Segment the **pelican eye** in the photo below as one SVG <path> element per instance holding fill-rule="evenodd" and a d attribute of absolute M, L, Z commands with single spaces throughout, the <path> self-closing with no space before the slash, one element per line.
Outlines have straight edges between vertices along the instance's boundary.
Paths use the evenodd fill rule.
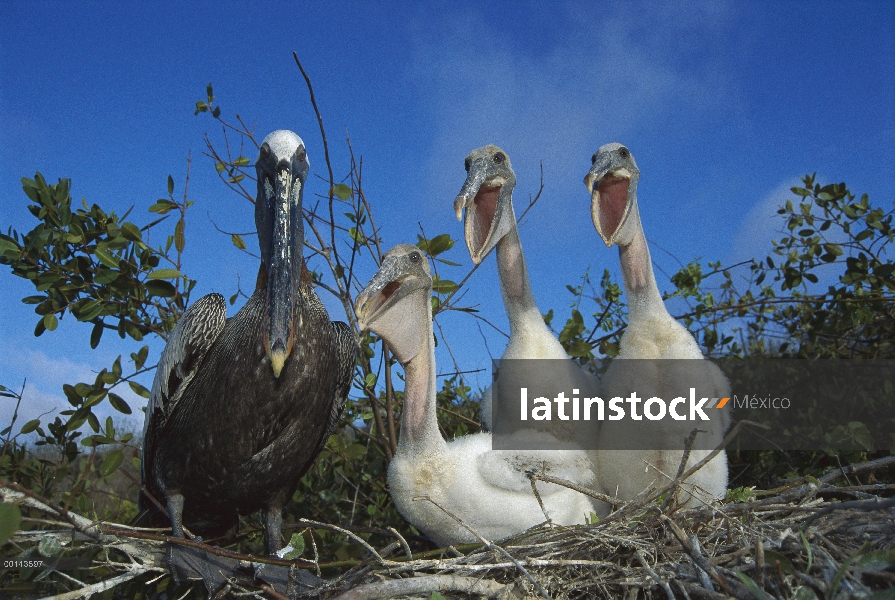
<path fill-rule="evenodd" d="M 622 147 L 619 151 L 619 156 L 620 154 L 621 158 L 626 159 L 629 157 L 629 152 L 626 148 Z"/>
<path fill-rule="evenodd" d="M 464 167 L 466 172 L 469 172 L 471 165 L 469 158 L 467 158 L 464 163 Z"/>
<path fill-rule="evenodd" d="M 297 151 L 296 156 L 299 162 L 300 161 L 304 161 L 306 158 L 306 151 L 304 147 L 302 145 Z"/>
<path fill-rule="evenodd" d="M 262 159 L 268 159 L 271 153 L 270 146 L 266 143 L 265 143 L 261 146 L 260 151 L 260 155 Z"/>
<path fill-rule="evenodd" d="M 494 155 L 493 159 L 495 163 L 500 164 L 505 161 L 505 156 L 503 153 L 499 152 Z"/>
<path fill-rule="evenodd" d="M 421 259 L 421 255 L 417 252 L 414 252 L 409 255 L 410 260 L 414 263 L 418 263 Z"/>

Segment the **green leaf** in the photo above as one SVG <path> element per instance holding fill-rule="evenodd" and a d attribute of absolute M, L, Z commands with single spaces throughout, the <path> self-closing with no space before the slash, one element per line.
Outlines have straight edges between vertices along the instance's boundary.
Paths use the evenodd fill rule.
<path fill-rule="evenodd" d="M 38 544 L 38 550 L 39 554 L 45 557 L 50 558 L 57 556 L 62 552 L 62 546 L 58 537 L 43 537 Z"/>
<path fill-rule="evenodd" d="M 164 214 L 168 213 L 171 209 L 176 208 L 177 205 L 169 200 L 165 199 L 159 199 L 159 201 L 150 206 L 148 210 L 159 214 Z"/>
<path fill-rule="evenodd" d="M 369 389 L 373 389 L 376 383 L 377 379 L 376 374 L 371 372 L 365 376 L 364 381 L 365 387 Z"/>
<path fill-rule="evenodd" d="M 744 573 L 736 572 L 737 576 L 740 580 L 747 588 L 752 595 L 758 600 L 775 600 L 773 596 L 762 590 L 753 579 Z"/>
<path fill-rule="evenodd" d="M 239 167 L 243 167 L 248 166 L 250 162 L 249 158 L 244 156 L 240 156 L 233 161 L 233 165 Z"/>
<path fill-rule="evenodd" d="M 860 559 L 857 565 L 860 569 L 879 572 L 891 568 L 895 565 L 895 550 L 882 550 L 869 553 Z"/>
<path fill-rule="evenodd" d="M 116 394 L 110 392 L 108 396 L 110 403 L 116 410 L 124 414 L 131 414 L 132 411 L 128 404 L 121 397 Z"/>
<path fill-rule="evenodd" d="M 172 284 L 166 281 L 158 280 L 148 280 L 145 285 L 146 289 L 151 296 L 168 297 L 172 297 L 176 295 L 176 289 Z"/>
<path fill-rule="evenodd" d="M 121 224 L 121 230 L 122 236 L 131 241 L 140 242 L 142 238 L 140 230 L 135 224 L 128 222 Z"/>
<path fill-rule="evenodd" d="M 16 504 L 0 503 L 0 547 L 19 529 L 21 521 L 21 513 L 19 508 Z"/>
<path fill-rule="evenodd" d="M 446 600 L 444 596 L 437 591 L 433 591 L 432 590 L 431 595 L 429 600 Z"/>
<path fill-rule="evenodd" d="M 103 334 L 104 328 L 102 321 L 97 321 L 94 326 L 91 333 L 90 341 L 90 345 L 92 349 L 97 348 Z"/>
<path fill-rule="evenodd" d="M 293 533 L 288 545 L 292 547 L 290 551 L 283 555 L 283 558 L 287 560 L 293 560 L 301 556 L 305 549 L 305 542 L 303 536 L 299 533 Z"/>
<path fill-rule="evenodd" d="M 58 320 L 54 314 L 51 313 L 44 316 L 43 320 L 45 328 L 49 331 L 53 331 L 57 328 L 58 324 Z"/>
<path fill-rule="evenodd" d="M 184 249 L 185 245 L 185 241 L 184 230 L 185 226 L 184 219 L 181 217 L 178 221 L 175 227 L 175 247 L 178 253 L 182 253 Z"/>
<path fill-rule="evenodd" d="M 167 182 L 167 186 L 168 194 L 172 196 L 174 189 L 174 183 L 173 179 L 171 175 L 168 175 Z"/>
<path fill-rule="evenodd" d="M 136 394 L 144 398 L 148 399 L 150 396 L 150 392 L 145 387 L 138 383 L 133 381 L 129 381 L 128 383 L 132 391 Z"/>
<path fill-rule="evenodd" d="M 435 292 L 442 294 L 448 294 L 453 292 L 459 288 L 458 284 L 452 281 L 448 280 L 444 280 L 437 278 L 433 283 L 432 287 Z"/>
<path fill-rule="evenodd" d="M 231 240 L 234 246 L 241 250 L 245 250 L 247 246 L 246 245 L 243 239 L 240 235 L 236 234 L 231 234 Z"/>
<path fill-rule="evenodd" d="M 124 456 L 122 450 L 114 450 L 108 453 L 105 457 L 100 468 L 100 473 L 102 477 L 107 477 L 113 474 L 118 468 L 122 464 Z"/>
<path fill-rule="evenodd" d="M 34 431 L 39 427 L 40 423 L 40 419 L 35 419 L 26 423 L 23 426 L 20 433 L 22 434 L 26 434 L 30 433 Z"/>
<path fill-rule="evenodd" d="M 452 248 L 455 243 L 455 240 L 451 239 L 449 234 L 440 234 L 428 241 L 417 233 L 418 239 L 417 247 L 425 251 L 428 255 L 433 257 Z"/>
<path fill-rule="evenodd" d="M 98 260 L 104 265 L 111 268 L 116 269 L 119 267 L 119 262 L 113 255 L 106 251 L 101 249 L 97 248 L 94 253 Z"/>
<path fill-rule="evenodd" d="M 148 355 L 148 349 L 149 351 L 148 345 L 143 347 L 135 354 L 137 355 L 132 355 L 135 365 L 136 370 L 142 369 L 142 368 Z"/>
<path fill-rule="evenodd" d="M 97 317 L 102 312 L 103 306 L 102 301 L 95 299 L 87 302 L 80 306 L 75 315 L 78 321 L 89 321 Z"/>
<path fill-rule="evenodd" d="M 764 553 L 765 562 L 773 566 L 778 564 L 783 573 L 787 574 L 791 574 L 795 572 L 794 566 L 788 557 L 780 553 L 773 550 L 765 550 Z"/>
<path fill-rule="evenodd" d="M 194 115 L 197 115 L 201 112 L 206 112 L 208 111 L 208 107 L 206 103 L 202 101 L 197 101 L 195 105 L 195 110 Z"/>
<path fill-rule="evenodd" d="M 366 454 L 366 447 L 361 444 L 354 443 L 346 447 L 344 451 L 345 458 L 348 460 L 353 460 L 357 458 Z"/>
<path fill-rule="evenodd" d="M 218 173 L 223 173 L 226 169 L 226 164 L 225 166 L 223 162 L 216 162 L 215 164 L 215 168 Z"/>
<path fill-rule="evenodd" d="M 181 276 L 180 270 L 172 269 L 158 269 L 148 274 L 148 279 L 152 280 L 167 279 L 175 279 Z"/>
<path fill-rule="evenodd" d="M 334 185 L 331 190 L 331 194 L 335 196 L 344 201 L 349 199 L 351 195 L 351 189 L 348 185 L 341 183 Z"/>

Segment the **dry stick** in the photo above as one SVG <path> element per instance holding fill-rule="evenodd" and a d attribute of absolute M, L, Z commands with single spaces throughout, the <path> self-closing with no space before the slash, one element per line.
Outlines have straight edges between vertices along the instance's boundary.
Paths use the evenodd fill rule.
<path fill-rule="evenodd" d="M 659 517 L 669 525 L 675 537 L 697 566 L 709 574 L 710 577 L 721 586 L 724 591 L 740 600 L 752 600 L 751 594 L 743 585 L 738 582 L 730 581 L 720 574 L 713 564 L 700 553 L 696 551 L 687 538 L 686 534 L 674 520 L 664 514 Z"/>
<path fill-rule="evenodd" d="M 293 53 L 294 60 L 301 72 L 309 91 L 310 100 L 319 124 L 324 150 L 325 162 L 327 166 L 329 178 L 329 209 L 330 223 L 335 224 L 333 205 L 334 201 L 333 188 L 335 184 L 328 149 L 328 144 L 324 129 L 322 118 L 318 108 L 310 79 L 299 60 L 296 52 Z M 336 250 L 335 233 L 335 229 L 331 227 L 331 247 L 333 251 L 337 267 L 342 267 Z M 350 284 L 343 271 L 341 279 L 344 282 L 345 290 L 349 289 Z M 339 282 L 339 287 L 342 287 L 341 282 Z M 334 270 L 334 275 L 338 271 Z M 341 280 L 337 277 L 337 281 Z"/>
<path fill-rule="evenodd" d="M 338 596 L 333 600 L 371 600 L 416 594 L 423 594 L 433 591 L 450 591 L 492 597 L 508 597 L 513 586 L 501 584 L 495 581 L 455 575 L 433 575 L 430 576 L 393 580 L 359 586 Z"/>
<path fill-rule="evenodd" d="M 532 490 L 544 515 L 547 522 L 552 522 L 545 508 L 544 504 L 536 486 L 536 481 L 532 473 L 529 473 L 528 476 Z M 544 470 L 542 466 L 542 473 Z"/>
<path fill-rule="evenodd" d="M 700 430 L 694 428 L 686 438 L 684 450 L 676 475 L 672 482 L 675 487 L 674 492 L 670 492 L 660 508 L 660 512 L 664 512 L 675 498 L 683 473 L 692 450 L 692 446 L 695 441 L 696 436 Z"/>
<path fill-rule="evenodd" d="M 262 584 L 259 588 L 263 591 L 269 596 L 275 600 L 290 600 L 288 597 L 276 591 L 274 588 L 267 584 Z"/>
<path fill-rule="evenodd" d="M 108 535 L 164 542 L 171 544 L 185 546 L 205 551 L 206 553 L 221 557 L 234 559 L 239 561 L 269 564 L 279 566 L 309 568 L 315 565 L 311 562 L 303 559 L 288 560 L 271 557 L 240 553 L 231 551 L 193 540 L 166 535 L 153 534 L 113 528 L 109 527 L 103 530 Z"/>
<path fill-rule="evenodd" d="M 640 564 L 647 572 L 654 581 L 656 581 L 665 592 L 668 600 L 676 600 L 674 595 L 668 583 L 661 579 L 658 575 L 648 564 L 640 551 L 636 550 L 635 556 Z"/>
<path fill-rule="evenodd" d="M 866 511 L 883 510 L 891 507 L 895 507 L 895 497 L 886 499 L 876 498 L 869 500 L 862 500 L 846 502 L 840 502 L 832 504 L 816 512 L 804 521 L 802 525 L 802 531 L 807 531 L 808 527 L 819 517 L 837 510 L 855 510 Z"/>
<path fill-rule="evenodd" d="M 89 598 L 93 595 L 109 590 L 120 584 L 135 578 L 145 572 L 138 568 L 128 573 L 125 573 L 116 577 L 76 590 L 56 595 L 46 597 L 40 600 L 77 600 L 83 598 Z"/>
<path fill-rule="evenodd" d="M 296 522 L 303 524 L 322 529 L 327 529 L 341 533 L 353 539 L 365 547 L 377 560 L 381 565 L 385 565 L 387 563 L 378 552 L 363 539 L 346 529 L 337 526 L 306 519 L 301 519 Z"/>
<path fill-rule="evenodd" d="M 536 480 L 559 485 L 573 490 L 598 500 L 614 505 L 620 505 L 625 503 L 618 498 L 610 496 L 590 489 L 565 479 L 557 478 L 543 474 L 529 473 L 525 473 L 533 482 Z"/>
<path fill-rule="evenodd" d="M 707 572 L 698 566 L 694 566 L 698 577 L 703 587 L 707 590 L 715 591 Z M 701 555 L 702 552 L 698 537 L 696 534 L 688 536 L 688 540 L 696 553 Z"/>
<path fill-rule="evenodd" d="M 550 598 L 546 591 L 528 572 L 521 564 L 521 563 L 501 547 L 487 540 L 476 532 L 458 517 L 443 507 L 433 500 L 428 495 L 414 497 L 413 500 L 427 500 L 444 512 L 477 538 L 490 550 L 497 550 L 509 559 L 526 577 L 535 587 L 538 591 L 545 599 L 550 600 Z"/>

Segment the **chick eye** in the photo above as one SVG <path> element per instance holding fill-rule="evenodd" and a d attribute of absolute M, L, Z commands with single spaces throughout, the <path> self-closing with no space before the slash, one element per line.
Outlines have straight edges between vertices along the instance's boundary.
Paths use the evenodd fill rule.
<path fill-rule="evenodd" d="M 471 161 L 467 158 L 464 163 L 464 165 L 466 172 L 469 172 L 471 166 L 470 162 Z"/>
<path fill-rule="evenodd" d="M 594 153 L 592 156 L 592 165 L 595 164 L 597 157 L 597 153 Z"/>
<path fill-rule="evenodd" d="M 267 143 L 265 143 L 261 146 L 260 150 L 260 154 L 261 158 L 265 160 L 269 158 L 271 152 L 269 147 Z"/>
<path fill-rule="evenodd" d="M 498 164 L 502 163 L 505 159 L 505 155 L 503 153 L 499 152 L 495 154 L 493 158 L 494 162 Z"/>
<path fill-rule="evenodd" d="M 619 151 L 619 156 L 620 154 L 621 158 L 626 159 L 629 157 L 629 152 L 626 148 L 622 147 Z"/>
<path fill-rule="evenodd" d="M 414 252 L 409 255 L 411 262 L 416 263 L 420 261 L 421 257 L 421 256 L 418 252 Z"/>
<path fill-rule="evenodd" d="M 304 161 L 306 158 L 306 151 L 304 147 L 300 147 L 302 148 L 299 148 L 296 155 L 299 162 L 300 161 Z"/>

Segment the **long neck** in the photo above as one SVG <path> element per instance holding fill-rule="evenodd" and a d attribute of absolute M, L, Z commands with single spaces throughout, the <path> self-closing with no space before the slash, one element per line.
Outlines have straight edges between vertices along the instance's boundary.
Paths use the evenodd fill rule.
<path fill-rule="evenodd" d="M 619 244 L 619 255 L 628 302 L 629 319 L 644 318 L 651 316 L 664 315 L 668 314 L 657 286 L 651 262 L 650 254 L 640 219 L 639 211 L 635 209 L 635 213 L 629 216 L 636 218 L 635 232 L 630 244 L 626 245 Z"/>
<path fill-rule="evenodd" d="M 529 321 L 543 325 L 543 320 L 534 298 L 517 228 L 515 224 L 515 217 L 511 212 L 507 217 L 513 219 L 513 225 L 508 233 L 497 243 L 497 254 L 498 268 L 502 294 L 511 330 L 511 335 L 520 329 L 524 321 Z"/>
<path fill-rule="evenodd" d="M 436 367 L 435 363 L 431 305 L 429 294 L 425 294 L 425 303 L 427 308 L 424 331 L 424 337 L 420 341 L 420 352 L 404 365 L 405 377 L 405 392 L 398 446 L 398 453 L 416 454 L 438 452 L 446 447 L 446 443 L 442 437 L 438 428 L 436 412 Z"/>

